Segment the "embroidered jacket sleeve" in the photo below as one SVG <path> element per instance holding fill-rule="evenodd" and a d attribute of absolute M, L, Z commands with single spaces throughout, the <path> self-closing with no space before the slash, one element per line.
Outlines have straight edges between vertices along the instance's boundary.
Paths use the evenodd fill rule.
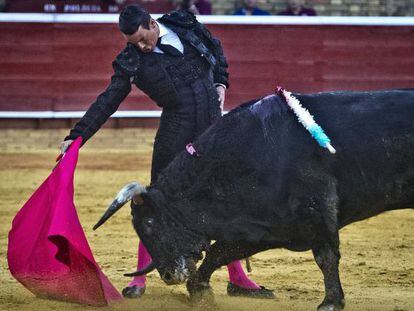
<path fill-rule="evenodd" d="M 125 56 L 125 49 L 117 58 L 113 63 L 114 72 L 111 78 L 111 82 L 104 92 L 99 95 L 96 100 L 88 109 L 85 114 L 75 126 L 71 130 L 69 135 L 64 140 L 72 139 L 82 136 L 84 143 L 97 132 L 100 128 L 113 113 L 115 113 L 122 102 L 131 91 L 131 77 L 134 71 L 138 70 L 137 61 L 132 62 L 128 62 L 128 54 Z M 127 59 L 123 61 L 122 57 Z M 129 66 L 125 66 L 125 64 L 129 64 Z"/>

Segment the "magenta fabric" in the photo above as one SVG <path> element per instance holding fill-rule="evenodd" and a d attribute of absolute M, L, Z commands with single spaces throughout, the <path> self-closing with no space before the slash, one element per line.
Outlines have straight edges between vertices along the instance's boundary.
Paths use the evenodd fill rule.
<path fill-rule="evenodd" d="M 148 266 L 152 261 L 151 257 L 147 250 L 141 241 L 139 242 L 138 251 L 138 257 L 137 270 L 141 270 Z M 135 276 L 132 280 L 128 285 L 130 287 L 132 286 L 145 287 L 146 281 L 146 275 L 142 275 L 144 276 Z"/>
<path fill-rule="evenodd" d="M 8 262 L 11 274 L 28 289 L 37 296 L 98 306 L 105 306 L 112 302 L 123 298 L 103 273 L 95 261 L 79 220 L 73 200 L 74 196 L 74 173 L 82 140 L 78 138 L 71 145 L 67 152 L 49 176 L 35 192 L 18 213 L 12 223 L 12 228 L 9 234 L 8 251 Z"/>
<path fill-rule="evenodd" d="M 254 281 L 250 280 L 244 271 L 240 260 L 237 260 L 227 265 L 229 277 L 229 281 L 233 284 L 243 288 L 254 289 L 260 289 L 260 286 L 255 283 Z"/>

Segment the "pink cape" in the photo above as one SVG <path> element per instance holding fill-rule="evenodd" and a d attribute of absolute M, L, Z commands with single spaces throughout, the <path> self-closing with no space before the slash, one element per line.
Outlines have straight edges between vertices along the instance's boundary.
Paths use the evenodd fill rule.
<path fill-rule="evenodd" d="M 78 138 L 72 144 L 64 156 L 49 176 L 35 192 L 18 213 L 12 223 L 12 228 L 9 234 L 8 251 L 8 262 L 11 274 L 28 289 L 38 296 L 98 306 L 105 306 L 113 300 L 123 299 L 122 297 L 100 269 L 94 259 L 81 225 L 79 221 L 73 200 L 74 194 L 74 173 L 82 140 Z"/>

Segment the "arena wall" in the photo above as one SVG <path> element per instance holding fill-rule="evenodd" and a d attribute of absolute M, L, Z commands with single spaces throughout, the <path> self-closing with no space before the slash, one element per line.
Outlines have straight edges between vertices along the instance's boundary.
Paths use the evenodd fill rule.
<path fill-rule="evenodd" d="M 306 6 L 314 8 L 318 15 L 329 16 L 414 16 L 414 6 L 412 0 L 306 0 L 305 2 Z M 232 0 L 212 0 L 214 14 L 232 14 L 236 7 L 240 6 L 243 0 L 236 1 Z M 272 14 L 276 14 L 281 11 L 286 7 L 287 0 L 258 0 L 257 3 L 259 7 L 268 11 Z"/>
<path fill-rule="evenodd" d="M 412 18 L 331 18 L 271 17 L 257 19 L 253 17 L 242 19 L 237 17 L 212 16 L 200 18 L 222 42 L 230 66 L 231 86 L 227 94 L 226 109 L 230 109 L 247 100 L 271 93 L 278 84 L 296 92 L 313 92 L 343 90 L 366 90 L 396 88 L 412 88 L 414 84 L 414 22 Z M 117 28 L 115 15 L 52 15 L 24 15 L 26 19 L 22 22 L 17 22 L 23 15 L 6 14 L 0 14 L 0 28 L 0 114 L 2 127 L 10 127 L 14 124 L 41 127 L 45 122 L 33 123 L 33 119 L 77 119 L 108 84 L 112 70 L 111 62 L 124 45 L 123 39 Z M 135 118 L 139 114 L 147 120 L 159 116 L 159 108 L 141 92 L 135 89 L 121 106 L 117 116 L 121 118 Z M 131 126 L 137 123 L 130 121 L 113 123 L 119 126 Z M 16 122 L 25 114 L 26 119 L 32 119 L 32 123 Z M 44 116 L 29 115 L 34 112 Z M 61 122 L 64 127 L 68 122 Z"/>
<path fill-rule="evenodd" d="M 129 4 L 138 4 L 144 7 L 151 13 L 164 13 L 173 9 L 179 0 L 124 0 L 124 4 L 119 4 L 115 1 L 91 0 L 34 0 L 30 1 L 24 0 L 2 0 L 7 2 L 6 11 L 11 12 L 42 13 L 40 12 L 51 13 L 118 13 L 123 6 Z M 412 0 L 306 0 L 304 5 L 314 8 L 318 15 L 325 16 L 414 16 L 414 6 Z M 212 4 L 213 14 L 218 15 L 227 14 L 231 14 L 242 5 L 243 0 L 210 0 Z M 258 0 L 257 3 L 259 7 L 275 15 L 284 10 L 286 6 L 287 0 Z"/>

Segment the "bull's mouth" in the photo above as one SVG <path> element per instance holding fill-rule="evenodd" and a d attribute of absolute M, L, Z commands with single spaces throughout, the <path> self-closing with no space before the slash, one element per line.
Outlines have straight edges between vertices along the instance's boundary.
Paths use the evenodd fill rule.
<path fill-rule="evenodd" d="M 172 285 L 181 284 L 185 282 L 189 277 L 190 274 L 185 270 L 181 271 L 174 270 L 176 271 L 173 272 L 167 271 L 163 273 L 162 278 L 164 282 L 168 285 Z"/>
<path fill-rule="evenodd" d="M 183 283 L 196 271 L 196 267 L 195 263 L 193 259 L 188 259 L 181 257 L 176 260 L 175 259 L 174 268 L 170 268 L 164 269 L 164 271 L 160 273 L 163 281 L 168 285 L 174 285 Z"/>

